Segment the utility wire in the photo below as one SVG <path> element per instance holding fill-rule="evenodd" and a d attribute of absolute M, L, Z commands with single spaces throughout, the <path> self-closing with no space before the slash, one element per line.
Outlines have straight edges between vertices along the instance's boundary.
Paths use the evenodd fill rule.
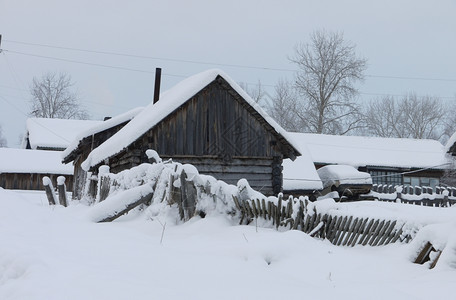
<path fill-rule="evenodd" d="M 171 58 L 157 57 L 131 54 L 114 52 L 106 51 L 101 51 L 85 49 L 68 47 L 56 46 L 44 44 L 40 44 L 24 42 L 9 40 L 3 40 L 5 41 L 20 44 L 51 48 L 67 50 L 100 54 L 119 56 L 146 59 L 167 61 L 188 63 L 204 65 L 211 65 L 231 67 L 244 68 L 265 70 L 276 71 L 292 72 L 296 72 L 296 70 L 279 68 L 265 67 L 245 65 L 235 64 L 218 63 L 214 62 L 209 62 L 190 60 Z"/>
<path fill-rule="evenodd" d="M 299 70 L 293 69 L 279 68 L 259 66 L 255 66 L 238 64 L 232 64 L 212 62 L 179 59 L 173 58 L 157 57 L 151 56 L 130 54 L 107 51 L 102 51 L 78 48 L 59 46 L 44 44 L 25 42 L 21 41 L 9 40 L 4 40 L 4 41 L 18 44 L 42 47 L 51 48 L 74 51 L 118 56 L 146 59 L 167 61 L 207 65 L 222 66 L 240 68 L 254 69 L 272 71 L 291 72 L 295 73 Z M 423 77 L 403 76 L 380 75 L 372 74 L 367 74 L 366 77 L 377 78 L 391 79 L 412 80 L 433 81 L 456 82 L 456 79 L 446 78 Z"/>
<path fill-rule="evenodd" d="M 128 71 L 144 73 L 151 74 L 155 74 L 155 71 L 144 70 L 125 67 L 120 66 L 116 66 L 103 64 L 86 62 L 82 61 L 55 57 L 49 56 L 40 55 L 28 53 L 9 50 L 4 49 L 3 53 L 8 52 L 14 54 L 29 56 L 47 59 L 67 62 L 87 65 L 107 68 L 124 70 Z M 361 95 L 376 96 L 393 96 L 400 97 L 404 95 L 396 95 L 381 93 L 370 93 L 360 92 Z M 175 74 L 161 73 L 165 76 L 175 77 L 182 78 L 186 78 L 189 76 Z M 261 86 L 274 88 L 275 85 L 261 83 Z M 447 96 L 443 96 L 438 98 L 447 99 L 454 99 L 454 97 Z M 249 85 L 253 85 L 258 86 L 260 83 L 246 83 Z"/>
<path fill-rule="evenodd" d="M 131 68 L 118 66 L 106 65 L 107 64 L 92 63 L 81 61 L 69 59 L 60 58 L 49 56 L 40 55 L 28 53 L 9 50 L 3 49 L 3 52 L 7 52 L 15 54 L 23 55 L 42 58 L 60 61 L 83 64 L 88 65 L 108 68 L 115 69 L 120 69 L 122 70 L 138 72 L 151 74 L 155 74 L 155 71 L 151 71 Z M 183 77 L 185 78 L 187 76 L 181 75 L 179 75 L 162 73 L 163 75 L 175 77 Z"/>

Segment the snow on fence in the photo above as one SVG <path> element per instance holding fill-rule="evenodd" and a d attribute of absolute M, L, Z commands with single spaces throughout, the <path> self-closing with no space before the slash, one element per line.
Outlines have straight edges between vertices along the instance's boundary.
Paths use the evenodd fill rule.
<path fill-rule="evenodd" d="M 293 230 L 300 230 L 314 237 L 326 239 L 335 245 L 349 246 L 362 245 L 379 246 L 399 241 L 409 242 L 412 236 L 403 232 L 404 223 L 400 224 L 394 220 L 377 219 L 367 217 L 365 218 L 345 215 L 333 215 L 327 212 L 320 213 L 314 204 L 309 202 L 307 198 L 302 197 L 298 199 L 290 197 L 285 202 L 280 194 L 276 203 L 262 199 L 256 199 L 240 200 L 233 196 L 234 201 L 237 208 L 241 213 L 241 217 L 240 224 L 248 224 L 259 218 L 272 221 L 276 228 L 280 226 L 288 227 Z"/>
<path fill-rule="evenodd" d="M 277 197 L 267 197 L 251 188 L 245 179 L 239 180 L 237 186 L 229 185 L 210 176 L 199 174 L 194 166 L 169 161 L 163 162 L 154 155 L 150 163 L 146 163 L 117 174 L 109 173 L 108 166 L 102 166 L 97 176 L 89 176 L 84 198 L 95 204 L 92 210 L 92 219 L 96 222 L 111 222 L 139 206 L 152 217 L 157 216 L 162 212 L 173 211 L 178 222 L 184 222 L 197 215 L 203 217 L 209 213 L 217 212 L 230 215 L 241 224 L 250 224 L 255 221 L 257 225 L 270 227 L 274 226 L 278 229 L 300 230 L 314 237 L 328 240 L 336 245 L 353 246 L 357 244 L 374 246 L 383 245 L 397 241 L 408 242 L 411 238 L 410 234 L 403 230 L 404 222 L 376 218 L 340 214 L 337 210 L 326 210 L 312 202 L 306 197 L 284 199 L 282 193 Z"/>
<path fill-rule="evenodd" d="M 67 199 L 65 181 L 66 180 L 64 176 L 59 176 L 57 179 L 57 185 L 58 199 L 56 193 L 51 180 L 49 177 L 45 176 L 42 180 L 45 191 L 48 199 L 49 205 L 56 205 L 57 203 L 57 198 L 59 204 L 65 206 L 63 207 L 67 207 L 68 203 Z"/>
<path fill-rule="evenodd" d="M 431 187 L 407 186 L 377 185 L 375 183 L 372 187 L 371 195 L 380 201 L 395 202 L 434 207 L 449 207 L 456 204 L 456 188 L 452 187 L 444 187 L 436 186 L 435 191 Z"/>

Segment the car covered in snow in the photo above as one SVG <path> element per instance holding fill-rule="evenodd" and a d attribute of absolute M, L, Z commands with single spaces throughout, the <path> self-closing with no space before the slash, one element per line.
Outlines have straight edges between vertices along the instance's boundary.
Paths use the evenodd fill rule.
<path fill-rule="evenodd" d="M 351 199 L 358 198 L 360 194 L 369 193 L 372 187 L 372 179 L 369 173 L 359 171 L 352 166 L 346 165 L 328 165 L 318 169 L 317 172 L 323 184 L 323 189 L 322 194 L 325 195 L 331 192 L 337 191 L 340 198 L 345 197 Z"/>

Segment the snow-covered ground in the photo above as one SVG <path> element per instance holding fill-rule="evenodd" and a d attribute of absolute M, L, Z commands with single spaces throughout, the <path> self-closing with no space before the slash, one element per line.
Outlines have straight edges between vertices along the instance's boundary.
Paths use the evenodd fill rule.
<path fill-rule="evenodd" d="M 243 299 L 455 299 L 456 269 L 449 263 L 441 264 L 431 270 L 425 265 L 412 264 L 411 260 L 416 252 L 417 244 L 395 244 L 378 247 L 336 247 L 326 241 L 314 239 L 299 231 L 277 231 L 273 229 L 239 225 L 227 216 L 210 215 L 203 219 L 195 218 L 184 224 L 176 225 L 169 219 L 159 217 L 152 220 L 144 213 L 129 214 L 111 223 L 96 224 L 89 220 L 92 207 L 73 202 L 68 209 L 60 206 L 48 207 L 44 192 L 13 192 L 0 189 L 0 299 Z M 380 210 L 386 212 L 388 204 L 418 217 L 433 208 L 434 215 L 430 220 L 439 220 L 438 215 L 442 212 L 442 221 L 446 222 L 456 215 L 456 208 L 434 208 L 409 206 L 393 203 L 378 203 Z M 426 236 L 432 236 L 432 228 L 426 232 Z M 456 227 L 447 222 L 443 227 Z M 348 210 L 346 203 L 341 210 Z M 378 204 L 371 201 L 370 207 Z M 166 223 L 164 232 L 162 225 Z"/>

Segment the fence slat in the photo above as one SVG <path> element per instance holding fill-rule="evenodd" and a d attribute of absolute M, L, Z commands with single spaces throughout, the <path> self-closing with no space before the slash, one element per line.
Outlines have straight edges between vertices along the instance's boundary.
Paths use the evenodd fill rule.
<path fill-rule="evenodd" d="M 387 221 L 382 227 L 372 245 L 375 246 L 377 246 L 378 243 L 383 236 L 386 230 L 389 226 L 391 222 L 392 221 Z"/>
<path fill-rule="evenodd" d="M 374 231 L 373 229 L 373 233 L 368 243 L 371 247 L 373 242 L 374 241 L 378 234 L 381 228 L 384 224 L 385 221 L 383 219 L 378 225 Z"/>
<path fill-rule="evenodd" d="M 396 224 L 396 220 L 394 220 L 390 225 L 385 232 L 378 245 L 384 245 L 387 239 L 390 235 Z"/>
<path fill-rule="evenodd" d="M 363 233 L 363 236 L 362 234 L 360 241 L 359 239 L 359 244 L 364 245 L 364 240 L 366 240 L 374 223 L 374 219 L 371 219 L 371 220 Z"/>

